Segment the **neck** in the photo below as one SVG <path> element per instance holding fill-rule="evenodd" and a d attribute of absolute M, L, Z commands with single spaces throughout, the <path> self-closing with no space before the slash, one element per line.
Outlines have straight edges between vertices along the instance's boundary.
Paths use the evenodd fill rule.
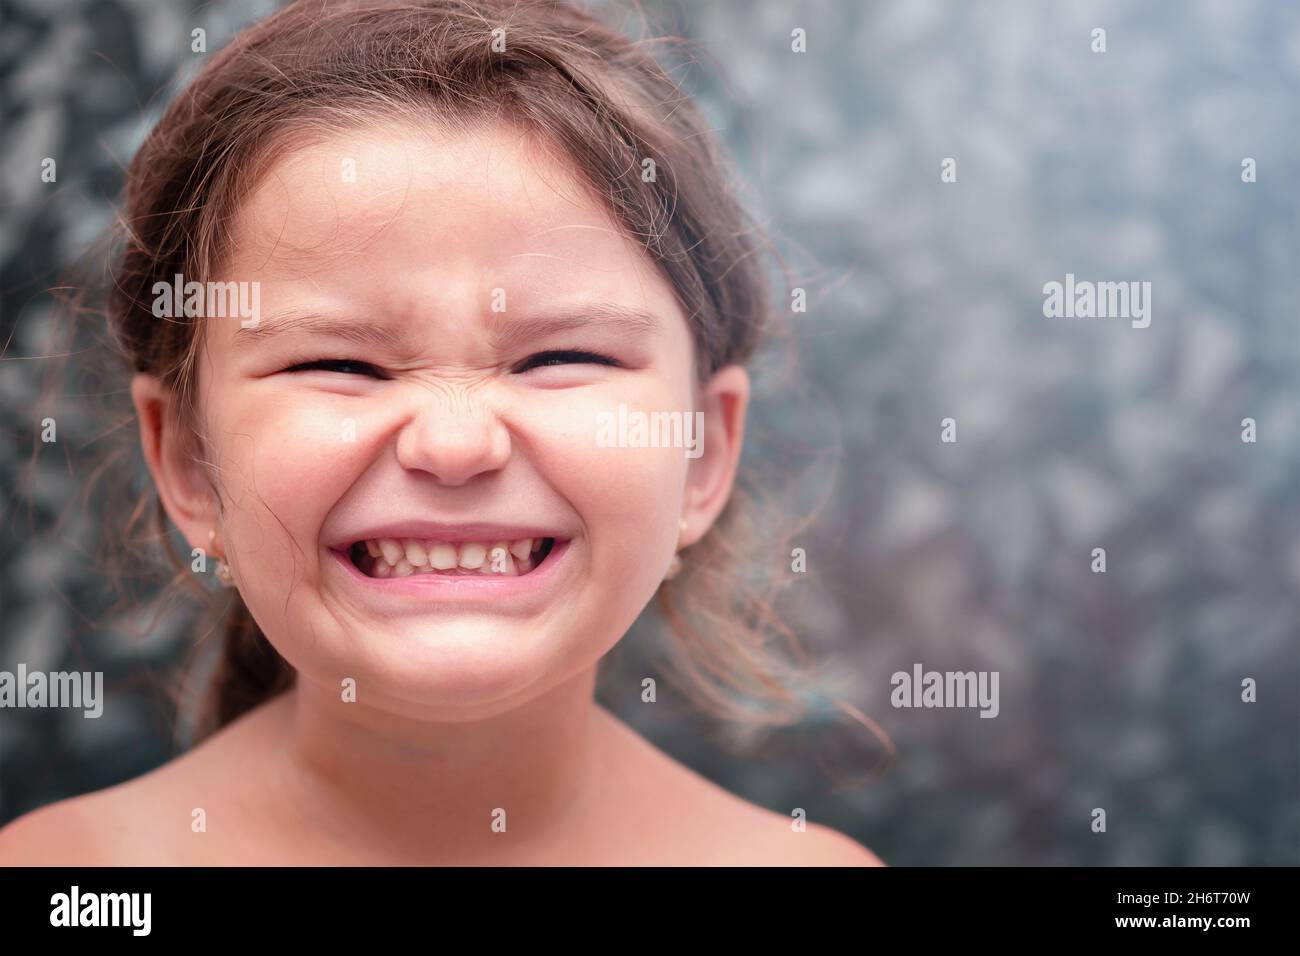
<path fill-rule="evenodd" d="M 594 701 L 595 666 L 527 702 L 501 713 L 470 720 L 439 720 L 403 715 L 358 702 L 342 703 L 338 689 L 324 689 L 303 679 L 272 705 L 280 711 L 279 784 L 297 822 L 317 831 L 315 839 L 346 844 L 342 849 L 354 855 L 431 859 L 502 857 L 512 848 L 560 838 L 572 824 L 587 783 L 597 729 L 604 726 L 604 712 Z"/>

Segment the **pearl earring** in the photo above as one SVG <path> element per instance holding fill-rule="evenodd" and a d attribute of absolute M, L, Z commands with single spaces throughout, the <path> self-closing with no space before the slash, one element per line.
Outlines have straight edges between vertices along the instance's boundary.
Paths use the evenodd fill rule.
<path fill-rule="evenodd" d="M 223 588 L 228 588 L 234 587 L 235 582 L 230 568 L 223 557 L 214 555 L 215 561 L 215 565 L 214 569 L 216 578 Z M 209 550 L 212 550 L 216 535 L 215 528 L 210 530 L 209 541 Z"/>
<path fill-rule="evenodd" d="M 680 556 L 680 548 L 679 551 L 673 555 L 664 576 L 664 580 L 669 580 L 676 577 L 681 571 L 683 562 Z M 688 528 L 687 522 L 683 518 L 680 522 L 680 529 L 683 536 Z"/>
<path fill-rule="evenodd" d="M 674 554 L 666 571 L 664 576 L 664 580 L 670 580 L 674 578 L 680 573 L 682 566 L 682 560 L 678 554 Z"/>

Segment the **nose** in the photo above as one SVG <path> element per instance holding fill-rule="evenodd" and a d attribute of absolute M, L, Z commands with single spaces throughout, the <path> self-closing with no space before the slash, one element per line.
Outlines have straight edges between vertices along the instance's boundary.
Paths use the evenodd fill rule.
<path fill-rule="evenodd" d="M 428 473 L 447 486 L 463 485 L 478 475 L 502 469 L 511 454 L 511 439 L 505 424 L 481 397 L 464 389 L 420 393 L 414 413 L 398 434 L 396 446 L 397 459 L 403 468 Z"/>

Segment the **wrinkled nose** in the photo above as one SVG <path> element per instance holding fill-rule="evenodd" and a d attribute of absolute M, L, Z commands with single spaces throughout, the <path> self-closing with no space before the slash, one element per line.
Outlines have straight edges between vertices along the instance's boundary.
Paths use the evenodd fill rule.
<path fill-rule="evenodd" d="M 505 424 L 482 397 L 464 388 L 420 395 L 418 408 L 398 435 L 396 452 L 399 463 L 409 470 L 426 472 L 448 486 L 463 485 L 478 475 L 502 469 L 511 454 L 511 439 Z"/>

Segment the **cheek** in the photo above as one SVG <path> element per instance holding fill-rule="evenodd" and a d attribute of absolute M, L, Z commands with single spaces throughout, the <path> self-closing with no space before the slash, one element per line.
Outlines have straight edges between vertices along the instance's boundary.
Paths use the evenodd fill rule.
<path fill-rule="evenodd" d="M 596 574 L 628 583 L 643 579 L 650 584 L 649 596 L 677 543 L 683 491 L 689 463 L 684 449 L 676 447 L 638 447 L 635 442 L 619 443 L 620 432 L 610 424 L 616 422 L 620 402 L 629 416 L 671 410 L 663 388 L 623 388 L 617 392 L 594 389 L 585 394 L 559 392 L 538 397 L 530 409 L 527 434 L 542 436 L 533 452 L 544 479 L 549 481 L 582 521 Z M 624 588 L 623 593 L 636 593 L 638 589 Z M 625 429 L 621 438 L 632 437 Z"/>
<path fill-rule="evenodd" d="M 309 578 L 315 578 L 319 531 L 325 518 L 366 463 L 365 429 L 361 420 L 355 420 L 345 403 L 335 396 L 314 395 L 307 402 L 291 396 L 279 396 L 276 401 L 250 402 L 228 409 L 213 422 L 216 453 L 227 510 L 224 520 L 228 547 L 235 552 L 245 579 L 253 585 L 252 573 L 268 567 L 302 566 L 305 553 Z M 287 586 L 289 575 L 258 575 L 258 580 Z"/>

